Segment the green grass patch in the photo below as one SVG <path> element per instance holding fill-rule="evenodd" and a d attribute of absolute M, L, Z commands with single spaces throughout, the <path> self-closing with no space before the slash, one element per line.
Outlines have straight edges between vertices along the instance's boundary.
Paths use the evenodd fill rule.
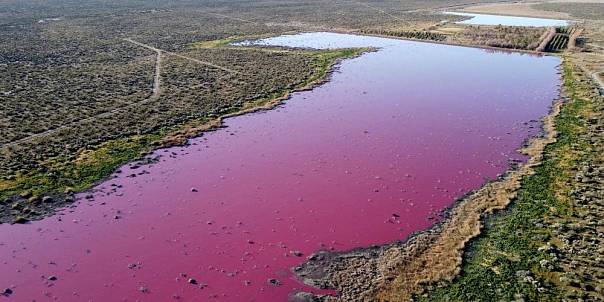
<path fill-rule="evenodd" d="M 311 77 L 306 81 L 299 85 L 298 84 L 298 88 L 306 86 L 309 84 L 317 81 L 324 77 L 330 71 L 333 66 L 338 60 L 356 57 L 365 52 L 373 50 L 370 48 L 348 48 L 344 49 L 328 50 L 317 51 L 313 51 L 312 54 L 316 61 L 315 65 L 316 70 L 315 75 Z"/>
<path fill-rule="evenodd" d="M 13 179 L 4 181 L 4 186 L 0 192 L 0 197 L 5 198 L 27 191 L 35 195 L 39 195 L 51 193 L 61 193 L 68 189 L 78 192 L 90 188 L 95 182 L 108 176 L 120 166 L 127 162 L 137 159 L 151 150 L 151 142 L 159 138 L 160 134 L 152 134 L 108 141 L 94 148 L 81 152 L 77 158 L 70 160 L 62 157 L 54 158 L 42 164 L 42 168 L 25 175 L 19 174 Z"/>

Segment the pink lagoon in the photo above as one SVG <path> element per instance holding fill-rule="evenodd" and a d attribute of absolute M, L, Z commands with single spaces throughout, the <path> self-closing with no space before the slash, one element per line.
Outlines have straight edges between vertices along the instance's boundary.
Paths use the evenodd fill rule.
<path fill-rule="evenodd" d="M 301 290 L 338 295 L 336 291 L 320 291 L 301 284 L 290 271 L 318 250 L 344 251 L 354 248 L 405 240 L 411 233 L 426 229 L 439 220 L 439 214 L 461 197 L 508 170 L 512 164 L 526 159 L 517 151 L 525 140 L 540 133 L 540 118 L 546 115 L 559 90 L 558 58 L 371 37 L 325 33 L 310 33 L 265 39 L 248 44 L 319 48 L 374 47 L 378 50 L 340 63 L 328 82 L 312 90 L 295 93 L 277 109 L 226 119 L 225 127 L 191 140 L 188 146 L 155 151 L 160 161 L 150 165 L 124 167 L 89 193 L 81 194 L 76 205 L 48 218 L 25 225 L 0 225 L 0 287 L 12 287 L 15 293 L 0 300 L 15 301 L 287 301 L 291 294 Z"/>

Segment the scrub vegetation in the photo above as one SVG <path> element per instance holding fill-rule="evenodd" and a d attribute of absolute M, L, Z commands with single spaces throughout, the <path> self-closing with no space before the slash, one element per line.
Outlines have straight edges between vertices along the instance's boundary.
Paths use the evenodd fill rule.
<path fill-rule="evenodd" d="M 497 25 L 499 26 L 486 27 L 484 26 L 466 26 L 461 33 L 454 36 L 451 40 L 463 44 L 469 44 L 503 48 L 530 50 L 535 50 L 539 44 L 544 33 L 545 29 L 541 28 L 523 27 L 513 26 L 515 27 Z"/>
<path fill-rule="evenodd" d="M 396 30 L 367 30 L 362 33 L 370 34 L 385 35 L 389 36 L 406 38 L 413 39 L 425 40 L 436 41 L 444 41 L 447 39 L 447 35 L 428 31 L 418 31 Z"/>

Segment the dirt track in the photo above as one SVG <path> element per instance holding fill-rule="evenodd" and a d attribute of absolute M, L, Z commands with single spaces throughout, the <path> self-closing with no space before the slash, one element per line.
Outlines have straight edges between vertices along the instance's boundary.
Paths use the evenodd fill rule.
<path fill-rule="evenodd" d="M 59 127 L 51 129 L 22 138 L 5 144 L 0 146 L 0 149 L 11 147 L 30 140 L 52 134 L 64 129 L 66 129 L 72 126 L 92 121 L 96 119 L 108 117 L 112 115 L 129 109 L 135 106 L 139 106 L 149 102 L 150 101 L 155 100 L 159 97 L 161 90 L 160 86 L 161 64 L 162 57 L 160 50 L 154 49 L 156 52 L 156 58 L 154 78 L 153 88 L 151 96 L 145 100 L 117 108 L 113 110 L 96 115 L 71 123 L 59 126 Z M 136 44 L 134 41 L 128 41 Z"/>
<path fill-rule="evenodd" d="M 130 109 L 134 106 L 140 106 L 155 100 L 158 99 L 161 93 L 161 82 L 162 54 L 168 54 L 200 64 L 231 73 L 240 73 L 236 71 L 204 61 L 182 55 L 172 52 L 165 51 L 143 43 L 138 42 L 129 38 L 123 40 L 156 52 L 156 61 L 155 65 L 153 89 L 151 95 L 147 98 L 139 102 L 137 102 L 102 113 L 71 123 L 67 124 L 22 138 L 11 142 L 0 145 L 0 149 L 3 149 L 20 144 L 24 142 L 49 135 L 76 125 L 92 121 L 96 119 L 109 117 L 117 113 L 125 111 Z"/>

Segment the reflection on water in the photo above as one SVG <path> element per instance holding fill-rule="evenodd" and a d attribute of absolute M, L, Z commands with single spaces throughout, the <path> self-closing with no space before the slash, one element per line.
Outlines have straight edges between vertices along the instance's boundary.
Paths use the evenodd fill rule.
<path fill-rule="evenodd" d="M 566 26 L 570 23 L 566 20 L 540 18 L 508 16 L 497 15 L 481 14 L 457 12 L 444 12 L 447 14 L 457 15 L 471 17 L 471 19 L 466 20 L 456 23 L 474 25 L 493 25 L 516 26 L 542 27 L 559 26 Z"/>

